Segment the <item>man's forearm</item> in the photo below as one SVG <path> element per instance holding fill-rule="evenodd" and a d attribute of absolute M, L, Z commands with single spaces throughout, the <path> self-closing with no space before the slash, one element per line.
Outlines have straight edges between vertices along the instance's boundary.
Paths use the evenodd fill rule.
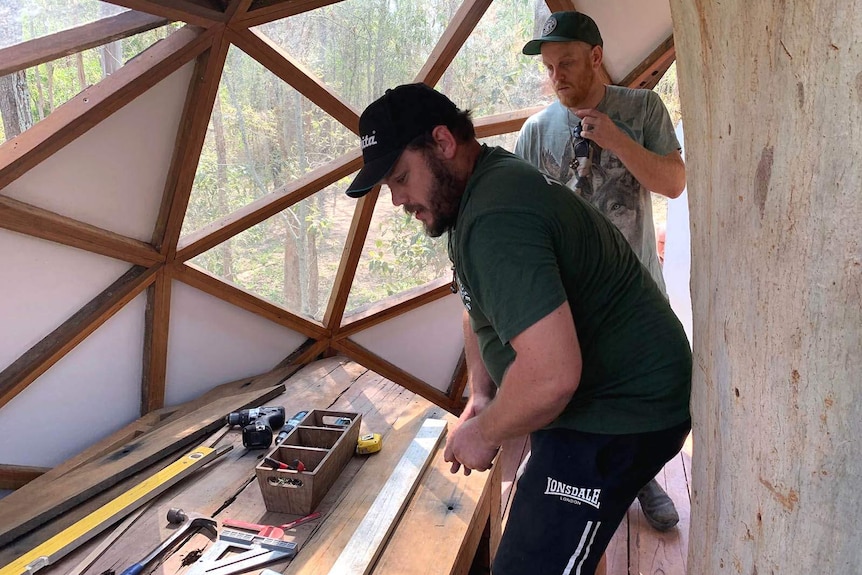
<path fill-rule="evenodd" d="M 489 400 L 495 396 L 497 389 L 485 366 L 479 349 L 477 337 L 470 326 L 469 317 L 465 310 L 463 318 L 463 327 L 465 347 L 465 359 L 468 372 L 468 379 L 471 397 L 479 397 Z"/>

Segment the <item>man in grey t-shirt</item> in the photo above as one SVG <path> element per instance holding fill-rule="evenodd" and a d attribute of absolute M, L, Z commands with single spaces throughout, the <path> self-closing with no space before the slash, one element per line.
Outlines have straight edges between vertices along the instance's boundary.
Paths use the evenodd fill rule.
<path fill-rule="evenodd" d="M 601 74 L 603 43 L 598 27 L 591 18 L 578 11 L 552 13 L 544 25 L 541 36 L 527 43 L 522 52 L 527 55 L 540 55 L 558 100 L 526 121 L 513 151 L 552 177 L 566 184 L 592 203 L 618 227 L 662 291 L 666 293 L 656 246 L 650 191 L 672 198 L 679 197 L 685 186 L 685 168 L 669 114 L 657 94 L 649 90 L 636 90 L 604 84 Z M 637 495 L 648 522 L 658 530 L 670 530 L 678 521 L 678 515 L 672 501 L 653 479 Z"/>

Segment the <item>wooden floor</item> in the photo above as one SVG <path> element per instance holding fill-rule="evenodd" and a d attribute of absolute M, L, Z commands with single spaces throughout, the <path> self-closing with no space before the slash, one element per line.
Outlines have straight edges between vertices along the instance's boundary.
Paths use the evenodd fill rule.
<path fill-rule="evenodd" d="M 690 479 L 692 444 L 690 435 L 682 451 L 664 467 L 657 479 L 674 501 L 680 517 L 678 525 L 673 529 L 664 533 L 656 531 L 646 521 L 637 502 L 632 505 L 614 537 L 607 551 L 608 566 L 607 575 L 685 575 L 687 558 L 690 511 Z M 528 449 L 524 439 L 505 443 L 501 463 L 503 467 L 503 485 L 502 509 L 504 524 L 513 492 L 513 479 L 520 462 Z"/>

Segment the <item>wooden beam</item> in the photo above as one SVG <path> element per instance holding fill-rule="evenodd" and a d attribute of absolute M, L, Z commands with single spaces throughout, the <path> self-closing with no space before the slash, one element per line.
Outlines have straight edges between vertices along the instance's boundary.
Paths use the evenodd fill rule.
<path fill-rule="evenodd" d="M 474 123 L 477 137 L 481 138 L 510 133 L 518 131 L 526 120 L 532 115 L 544 109 L 546 106 L 538 106 L 489 116 L 477 119 Z"/>
<path fill-rule="evenodd" d="M 157 273 L 155 281 L 147 288 L 147 303 L 145 317 L 145 327 L 143 357 L 143 372 L 141 392 L 141 416 L 164 407 L 166 378 L 171 295 L 171 279 L 167 272 L 167 268 L 163 266 Z"/>
<path fill-rule="evenodd" d="M 337 339 L 342 339 L 416 309 L 426 304 L 452 294 L 452 278 L 442 277 L 425 284 L 398 294 L 388 297 L 344 318 L 341 326 L 335 334 Z"/>
<path fill-rule="evenodd" d="M 330 575 L 365 575 L 369 574 L 402 513 L 405 509 L 425 470 L 429 464 L 447 430 L 447 420 L 429 418 L 424 421 L 420 429 L 371 505 L 363 519 L 357 527 L 329 572 Z"/>
<path fill-rule="evenodd" d="M 250 293 L 240 288 L 227 283 L 223 280 L 199 268 L 186 264 L 176 264 L 172 269 L 174 278 L 195 288 L 262 317 L 312 338 L 319 339 L 328 336 L 327 330 L 321 325 L 296 315 L 284 308 L 265 301 Z"/>
<path fill-rule="evenodd" d="M 20 233 L 118 259 L 147 267 L 163 261 L 161 255 L 149 244 L 96 227 L 25 203 L 6 196 L 0 196 L 0 227 Z"/>
<path fill-rule="evenodd" d="M 226 20 L 229 24 L 244 17 L 245 17 L 254 0 L 231 0 L 225 13 Z"/>
<path fill-rule="evenodd" d="M 365 242 L 381 187 L 376 185 L 371 191 L 358 200 L 347 236 L 334 283 L 334 288 L 330 296 L 324 316 L 323 322 L 332 333 L 337 331 L 341 322 Z"/>
<path fill-rule="evenodd" d="M 429 56 L 425 64 L 416 77 L 416 82 L 422 82 L 433 87 L 438 82 L 478 23 L 493 0 L 465 0 L 454 15 L 451 21 Z"/>
<path fill-rule="evenodd" d="M 113 4 L 163 17 L 175 21 L 179 21 L 196 26 L 207 27 L 226 21 L 226 15 L 221 11 L 215 9 L 208 3 L 200 3 L 189 0 L 108 0 Z"/>
<path fill-rule="evenodd" d="M 252 27 L 288 17 L 340 2 L 343 0 L 293 0 L 289 1 L 279 0 L 254 0 L 245 18 L 237 19 L 237 23 L 247 27 Z"/>
<path fill-rule="evenodd" d="M 14 490 L 18 489 L 47 472 L 50 468 L 28 466 L 10 465 L 0 465 L 0 489 L 5 490 Z"/>
<path fill-rule="evenodd" d="M 449 396 L 453 403 L 461 402 L 468 382 L 468 371 L 465 352 L 462 351 L 452 377 L 449 388 Z"/>
<path fill-rule="evenodd" d="M 0 373 L 0 407 L 5 405 L 117 312 L 146 288 L 155 279 L 155 273 L 160 266 L 148 268 L 134 266 L 104 291 L 92 300 Z"/>
<path fill-rule="evenodd" d="M 260 31 L 242 30 L 228 30 L 229 38 L 231 42 L 256 60 L 354 133 L 358 135 L 360 112 L 336 95 L 300 63 Z"/>
<path fill-rule="evenodd" d="M 294 367 L 297 370 L 310 362 L 315 360 L 329 348 L 329 340 L 325 339 L 317 340 L 309 338 L 273 369 L 276 370 L 283 370 L 290 367 Z M 284 376 L 289 378 L 289 375 Z"/>
<path fill-rule="evenodd" d="M 168 19 L 161 17 L 134 11 L 127 11 L 120 14 L 77 27 L 27 41 L 0 50 L 0 77 L 91 48 L 99 46 L 171 23 Z"/>
<path fill-rule="evenodd" d="M 176 261 L 186 261 L 216 246 L 243 231 L 267 219 L 344 177 L 348 176 L 362 167 L 361 152 L 357 149 L 311 172 L 228 215 L 183 238 L 177 247 Z"/>
<path fill-rule="evenodd" d="M 0 190 L 82 134 L 130 102 L 204 51 L 211 41 L 211 33 L 197 28 L 185 27 L 152 46 L 99 83 L 84 90 L 72 99 L 56 109 L 46 118 L 16 137 L 0 145 Z"/>
<path fill-rule="evenodd" d="M 670 66 L 675 60 L 675 48 L 673 34 L 664 41 L 639 65 L 620 82 L 620 85 L 631 88 L 653 89 Z"/>
<path fill-rule="evenodd" d="M 356 362 L 384 377 L 421 396 L 448 411 L 453 412 L 456 407 L 446 394 L 373 353 L 357 343 L 349 339 L 343 339 L 332 342 L 332 347 Z"/>
<path fill-rule="evenodd" d="M 154 231 L 152 244 L 170 261 L 174 259 L 194 180 L 205 139 L 223 68 L 230 43 L 224 38 L 224 28 L 219 28 L 208 51 L 199 56 L 185 103 L 171 165 L 166 181 L 160 211 Z"/>

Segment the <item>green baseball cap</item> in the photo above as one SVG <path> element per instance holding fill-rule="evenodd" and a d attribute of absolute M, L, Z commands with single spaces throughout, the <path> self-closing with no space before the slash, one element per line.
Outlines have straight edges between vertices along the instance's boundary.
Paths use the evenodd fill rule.
<path fill-rule="evenodd" d="M 554 12 L 544 24 L 541 37 L 529 41 L 521 51 L 526 55 L 537 55 L 541 53 L 541 45 L 545 42 L 562 42 L 581 41 L 593 46 L 603 46 L 603 41 L 598 28 L 594 20 L 585 14 L 575 11 Z"/>

